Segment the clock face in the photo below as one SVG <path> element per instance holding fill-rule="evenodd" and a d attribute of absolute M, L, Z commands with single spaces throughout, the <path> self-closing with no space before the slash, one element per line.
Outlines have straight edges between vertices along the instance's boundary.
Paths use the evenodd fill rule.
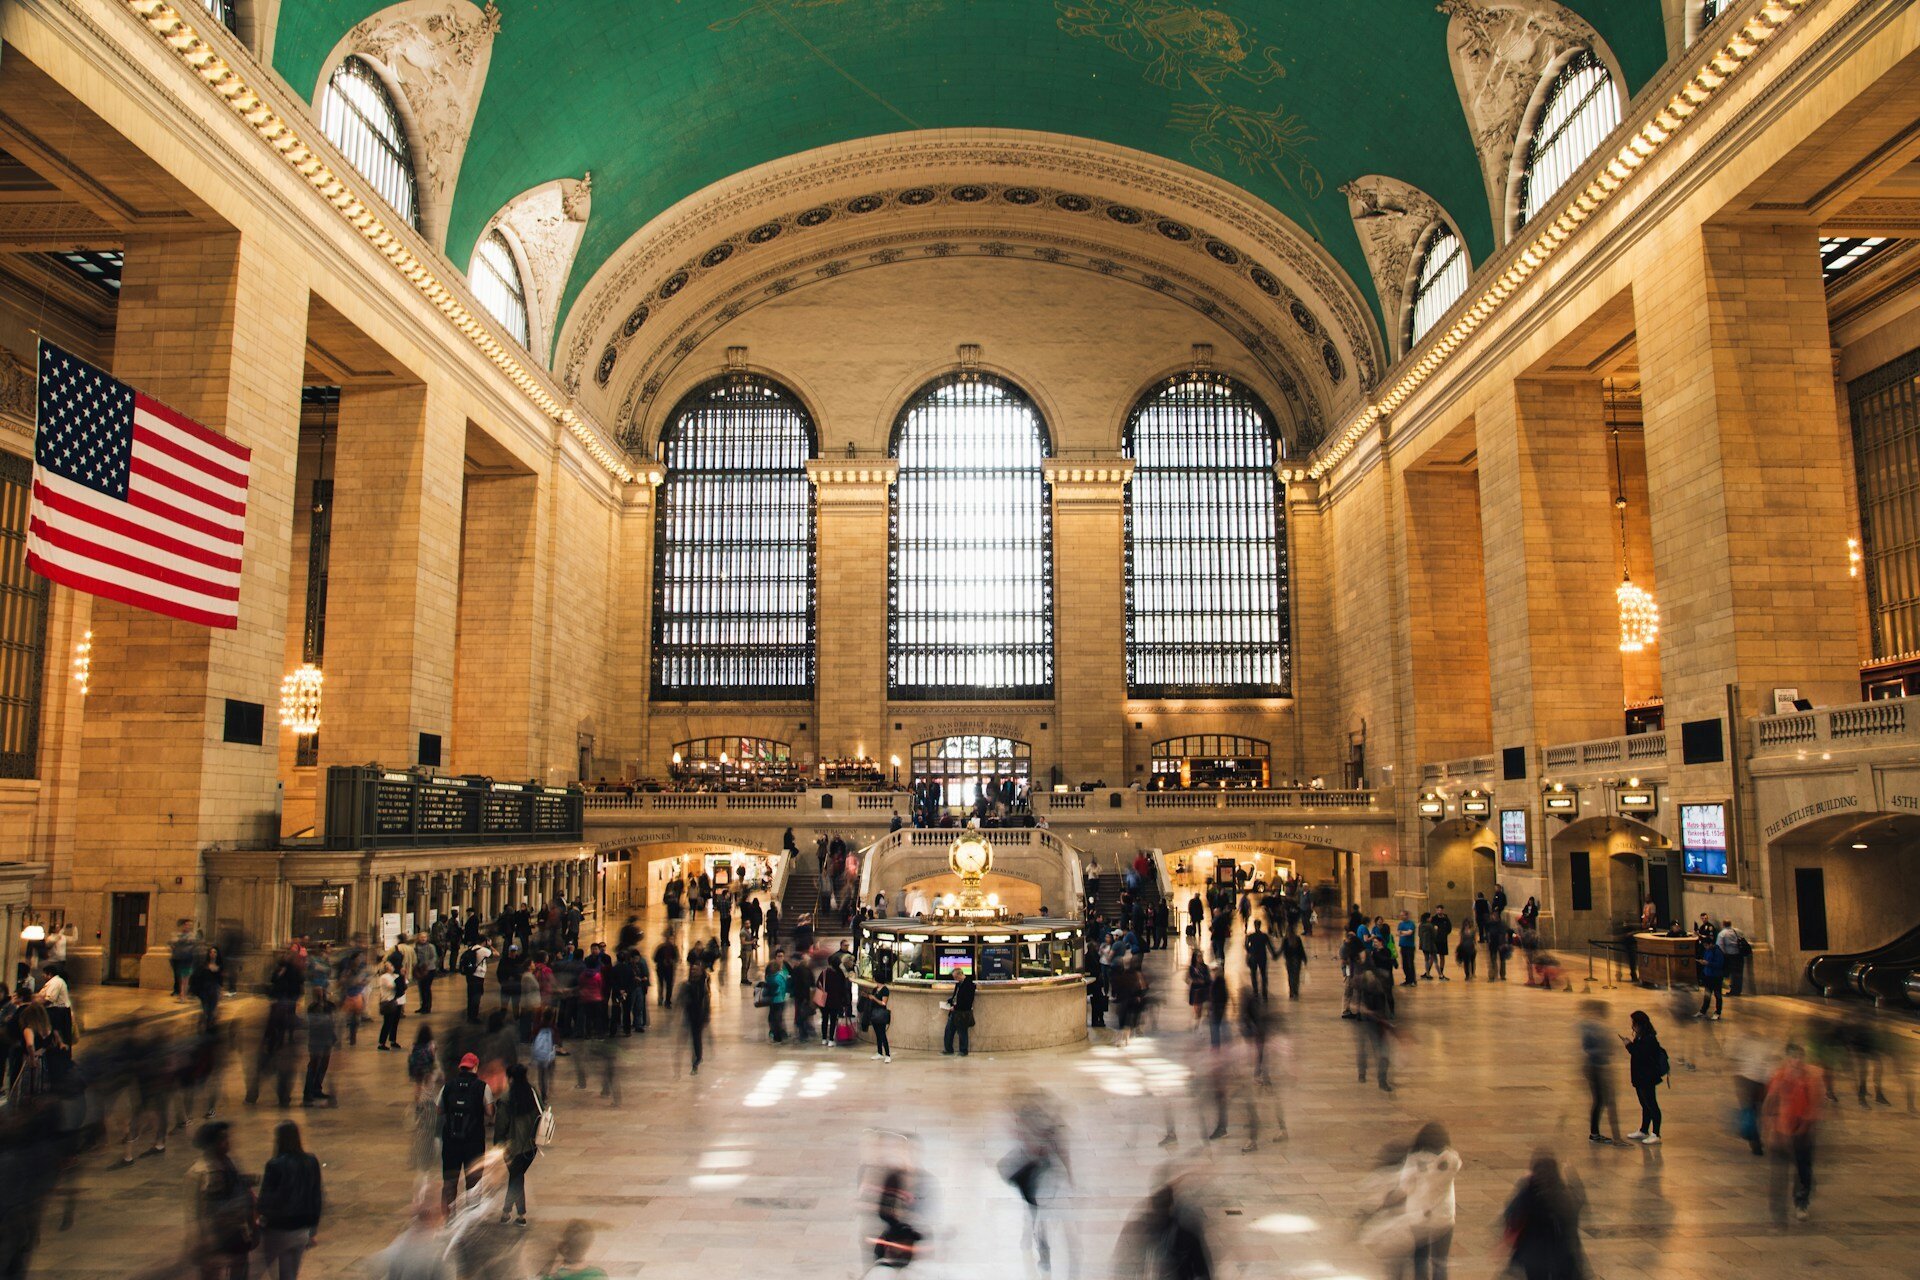
<path fill-rule="evenodd" d="M 950 850 L 949 864 L 952 871 L 964 879 L 976 878 L 984 874 L 991 864 L 991 848 L 985 840 L 975 836 L 964 836 L 956 840 Z"/>

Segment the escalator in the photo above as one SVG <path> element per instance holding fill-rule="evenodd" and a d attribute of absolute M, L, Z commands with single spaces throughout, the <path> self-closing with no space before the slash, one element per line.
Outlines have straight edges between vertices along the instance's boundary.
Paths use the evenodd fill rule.
<path fill-rule="evenodd" d="M 1909 980 L 1920 967 L 1920 926 L 1916 926 L 1883 946 L 1855 953 L 1835 953 L 1816 956 L 1806 966 L 1806 977 L 1816 991 L 1829 996 L 1864 995 L 1872 997 L 1877 1003 L 1899 999 L 1910 992 Z"/>

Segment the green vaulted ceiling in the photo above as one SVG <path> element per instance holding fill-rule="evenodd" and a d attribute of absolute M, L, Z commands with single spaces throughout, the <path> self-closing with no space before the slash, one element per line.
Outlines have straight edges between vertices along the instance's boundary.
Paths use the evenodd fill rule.
<path fill-rule="evenodd" d="M 1491 252 L 1495 239 L 1479 170 L 1447 56 L 1447 18 L 1431 0 L 1213 0 L 1213 8 L 1172 0 L 496 0 L 503 18 L 450 215 L 448 254 L 464 264 L 482 227 L 513 196 L 545 181 L 594 173 L 592 216 L 569 282 L 565 305 L 638 228 L 680 199 L 748 167 L 832 143 L 912 129 L 987 127 L 1043 130 L 1120 144 L 1210 170 L 1270 204 L 1318 238 L 1370 298 L 1374 290 L 1339 184 L 1371 172 L 1402 179 L 1434 195 L 1461 225 L 1476 262 Z M 276 69 L 300 91 L 311 92 L 327 55 L 352 25 L 385 6 L 378 0 L 285 0 L 275 45 Z M 1636 91 L 1666 59 L 1660 0 L 1566 0 L 1607 41 Z"/>

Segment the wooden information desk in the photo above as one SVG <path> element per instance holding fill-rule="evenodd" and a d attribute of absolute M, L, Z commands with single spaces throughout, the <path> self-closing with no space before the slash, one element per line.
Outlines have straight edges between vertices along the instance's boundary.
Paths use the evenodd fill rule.
<path fill-rule="evenodd" d="M 1695 956 L 1696 940 L 1691 934 L 1676 937 L 1657 932 L 1638 932 L 1631 937 L 1637 950 L 1637 972 L 1641 981 L 1659 986 L 1671 987 L 1677 984 L 1691 984 L 1697 981 Z"/>

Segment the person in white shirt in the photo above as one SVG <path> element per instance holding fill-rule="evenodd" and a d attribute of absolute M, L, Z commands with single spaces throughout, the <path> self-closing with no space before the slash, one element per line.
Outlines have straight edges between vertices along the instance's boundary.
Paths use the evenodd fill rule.
<path fill-rule="evenodd" d="M 1746 941 L 1731 920 L 1725 920 L 1714 942 L 1724 954 L 1726 965 L 1727 991 L 1728 996 L 1739 996 L 1743 993 Z"/>
<path fill-rule="evenodd" d="M 459 958 L 458 967 L 467 979 L 467 1021 L 476 1023 L 480 1021 L 480 1007 L 489 962 L 495 953 L 483 942 L 479 942 L 468 948 Z"/>
<path fill-rule="evenodd" d="M 383 961 L 375 982 L 377 1005 L 383 1019 L 377 1048 L 382 1051 L 401 1049 L 398 1034 L 398 1026 L 404 1014 L 407 984 L 403 974 L 392 961 Z"/>
<path fill-rule="evenodd" d="M 1400 1167 L 1388 1200 L 1389 1206 L 1376 1215 L 1364 1233 L 1382 1254 L 1404 1250 L 1410 1254 L 1411 1273 L 1415 1280 L 1438 1280 L 1446 1275 L 1456 1216 L 1455 1180 L 1463 1165 L 1460 1156 L 1451 1148 L 1446 1128 L 1431 1122 L 1420 1129 Z"/>
<path fill-rule="evenodd" d="M 71 1047 L 75 1041 L 71 998 L 68 986 L 57 965 L 49 963 L 41 969 L 44 976 L 34 998 L 46 1008 L 50 1027 L 64 1044 Z"/>

